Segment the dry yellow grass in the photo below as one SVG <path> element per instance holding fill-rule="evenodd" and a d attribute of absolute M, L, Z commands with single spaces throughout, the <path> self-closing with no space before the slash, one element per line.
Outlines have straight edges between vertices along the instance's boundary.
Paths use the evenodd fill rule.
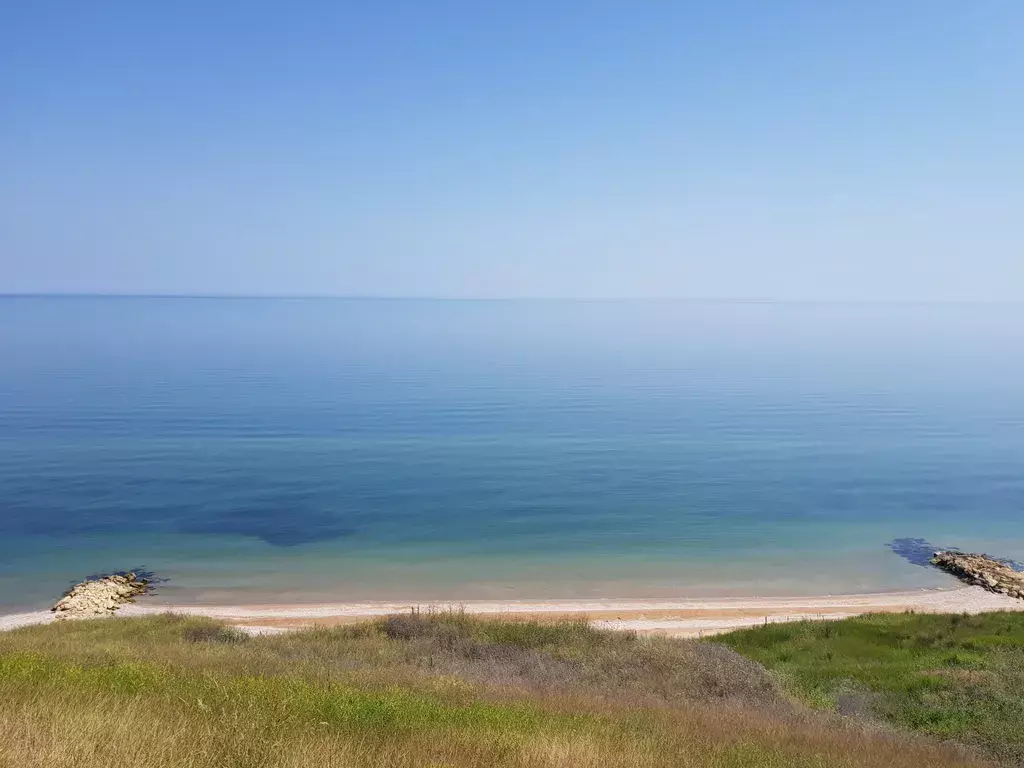
<path fill-rule="evenodd" d="M 612 768 L 670 766 L 741 768 L 766 766 L 888 768 L 896 765 L 981 766 L 985 763 L 948 747 L 810 713 L 788 703 L 761 669 L 727 650 L 685 641 L 645 639 L 594 631 L 582 623 L 482 622 L 459 616 L 404 617 L 357 627 L 247 640 L 209 621 L 171 617 L 101 620 L 19 630 L 0 636 L 0 765 L 4 768 L 92 768 L 96 766 L 199 767 L 395 766 Z"/>

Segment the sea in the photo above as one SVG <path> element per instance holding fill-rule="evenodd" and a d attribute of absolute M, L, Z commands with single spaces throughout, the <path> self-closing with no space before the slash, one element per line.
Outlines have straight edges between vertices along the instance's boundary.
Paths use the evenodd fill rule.
<path fill-rule="evenodd" d="M 0 613 L 45 607 L 73 582 L 91 575 L 137 568 L 158 578 L 156 601 L 204 604 L 814 595 L 953 587 L 956 582 L 926 564 L 931 548 L 957 547 L 1024 561 L 1024 305 L 522 300 L 504 301 L 174 297 L 11 297 L 0 298 Z"/>

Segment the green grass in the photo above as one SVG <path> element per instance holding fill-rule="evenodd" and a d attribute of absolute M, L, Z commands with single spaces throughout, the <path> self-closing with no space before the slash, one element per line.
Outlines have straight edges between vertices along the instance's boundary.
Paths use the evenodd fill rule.
<path fill-rule="evenodd" d="M 191 712 L 199 718 L 210 712 L 225 712 L 243 703 L 258 706 L 260 718 L 278 728 L 312 723 L 350 731 L 416 732 L 421 731 L 490 731 L 488 738 L 517 736 L 543 728 L 578 732 L 595 727 L 597 718 L 577 714 L 545 713 L 529 705 L 470 702 L 460 704 L 396 687 L 390 690 L 363 690 L 347 685 L 315 684 L 299 678 L 280 678 L 260 676 L 222 676 L 186 674 L 165 666 L 136 662 L 110 663 L 99 666 L 83 666 L 60 661 L 44 655 L 24 653 L 0 657 L 0 678 L 8 690 L 71 692 L 86 699 L 100 694 L 139 700 L 177 699 L 179 711 Z"/>
<path fill-rule="evenodd" d="M 0 765 L 4 768 L 85 768 L 118 765 L 254 768 L 302 766 L 480 768 L 487 766 L 582 768 L 685 766 L 692 768 L 890 768 L 894 765 L 979 766 L 985 763 L 959 750 L 795 706 L 763 667 L 720 645 L 596 631 L 585 622 L 541 622 L 477 619 L 458 614 L 396 616 L 357 626 L 250 639 L 216 622 L 171 616 L 83 621 L 27 628 L 0 634 Z"/>
<path fill-rule="evenodd" d="M 877 614 L 833 622 L 804 622 L 771 625 L 720 636 L 717 641 L 768 667 L 789 690 L 814 707 L 829 708 L 864 717 L 875 717 L 902 728 L 981 747 L 995 757 L 1013 764 L 1024 764 L 1024 613 L 1002 612 L 974 615 Z"/>

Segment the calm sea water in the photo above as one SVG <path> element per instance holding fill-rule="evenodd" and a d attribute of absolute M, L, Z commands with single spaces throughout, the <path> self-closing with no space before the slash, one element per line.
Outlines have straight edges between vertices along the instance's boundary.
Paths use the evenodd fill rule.
<path fill-rule="evenodd" d="M 950 585 L 946 577 L 896 554 L 886 545 L 904 536 L 1024 559 L 1024 307 L 740 304 L 73 298 L 0 298 L 0 610 L 46 605 L 70 582 L 96 572 L 144 566 L 169 579 L 160 599 L 210 601 L 324 600 L 823 593 Z"/>

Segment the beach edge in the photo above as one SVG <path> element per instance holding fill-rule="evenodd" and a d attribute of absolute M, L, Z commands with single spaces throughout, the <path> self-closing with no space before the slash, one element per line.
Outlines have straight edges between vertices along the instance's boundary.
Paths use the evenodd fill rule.
<path fill-rule="evenodd" d="M 375 601 L 299 604 L 201 605 L 158 603 L 147 600 L 123 607 L 116 615 L 125 617 L 171 613 L 204 617 L 227 622 L 253 634 L 268 634 L 313 627 L 338 626 L 411 611 L 461 611 L 472 615 L 543 620 L 587 618 L 598 628 L 687 637 L 698 637 L 769 623 L 803 620 L 835 620 L 868 613 L 893 612 L 948 613 L 975 613 L 1006 610 L 1024 611 L 1024 601 L 989 592 L 974 585 L 961 587 L 861 594 L 788 597 L 732 597 L 726 598 L 529 600 L 501 601 L 476 600 L 456 601 Z M 0 631 L 53 621 L 55 615 L 49 610 L 0 615 Z"/>

